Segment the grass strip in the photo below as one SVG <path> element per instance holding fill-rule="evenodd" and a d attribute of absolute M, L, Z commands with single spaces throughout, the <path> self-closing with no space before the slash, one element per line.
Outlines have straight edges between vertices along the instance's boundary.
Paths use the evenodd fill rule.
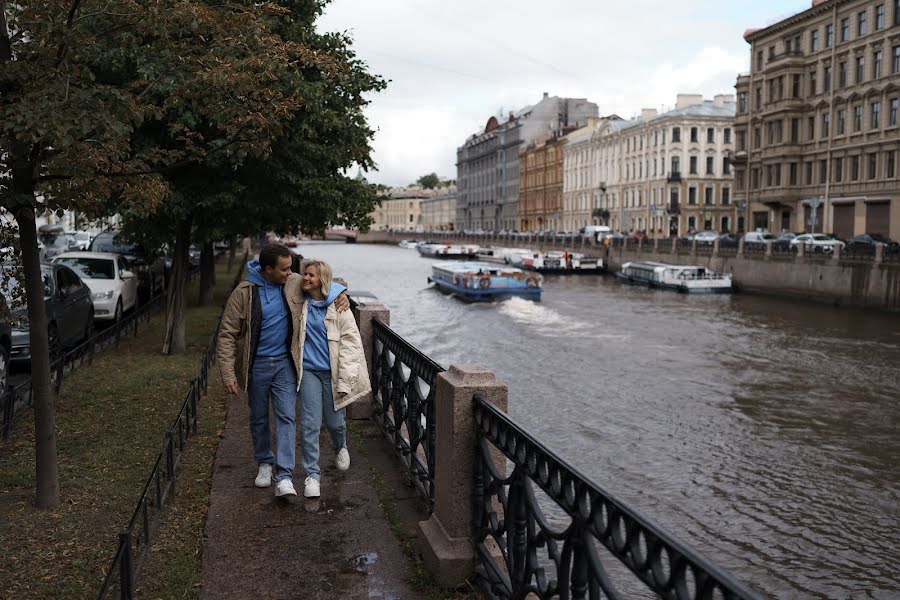
<path fill-rule="evenodd" d="M 35 458 L 32 414 L 23 417 L 8 441 L 0 445 L 0 535 L 4 555 L 0 563 L 0 588 L 6 598 L 95 597 L 116 547 L 116 535 L 127 523 L 143 485 L 193 377 L 210 336 L 215 327 L 231 276 L 218 264 L 215 302 L 210 306 L 189 308 L 186 317 L 186 353 L 174 356 L 161 356 L 165 322 L 162 312 L 154 315 L 150 323 L 141 325 L 138 336 L 123 338 L 119 348 L 109 349 L 67 378 L 55 403 L 61 503 L 54 511 L 39 511 L 33 507 Z M 210 393 L 200 404 L 199 436 L 192 438 L 179 470 L 175 503 L 165 511 L 158 539 L 154 541 L 139 585 L 155 597 L 182 597 L 193 594 L 200 577 L 200 552 L 213 458 L 224 419 L 224 396 L 214 368 L 210 378 Z M 189 299 L 196 298 L 196 287 L 191 288 Z"/>

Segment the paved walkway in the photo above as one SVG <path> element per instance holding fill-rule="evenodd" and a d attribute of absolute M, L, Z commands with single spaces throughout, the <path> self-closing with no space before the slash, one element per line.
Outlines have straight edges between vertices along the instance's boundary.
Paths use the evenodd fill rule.
<path fill-rule="evenodd" d="M 374 468 L 387 486 L 397 493 L 397 507 L 407 528 L 425 517 L 412 490 L 404 485 L 400 468 L 378 428 L 370 421 L 354 421 L 359 441 L 348 440 L 352 467 L 345 473 L 337 472 L 330 457 L 330 443 L 323 436 L 322 495 L 317 501 L 302 498 L 303 469 L 295 470 L 294 481 L 299 495 L 291 501 L 274 498 L 274 486 L 261 490 L 253 485 L 256 470 L 249 439 L 247 405 L 243 398 L 229 397 L 226 426 L 215 460 L 203 562 L 201 598 L 334 599 L 415 599 L 421 596 L 405 581 L 411 563 L 402 552 L 381 508 L 370 468 Z M 299 446 L 296 461 L 300 464 Z"/>

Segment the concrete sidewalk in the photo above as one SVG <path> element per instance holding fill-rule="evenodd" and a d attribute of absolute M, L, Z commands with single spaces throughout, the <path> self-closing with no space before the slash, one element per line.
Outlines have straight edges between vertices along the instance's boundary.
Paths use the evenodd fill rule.
<path fill-rule="evenodd" d="M 380 505 L 370 468 L 374 468 L 389 489 L 395 492 L 398 510 L 408 531 L 417 521 L 427 518 L 414 491 L 406 485 L 402 469 L 379 430 L 371 421 L 354 421 L 358 442 L 350 436 L 351 469 L 343 474 L 334 468 L 326 429 L 322 441 L 322 494 L 319 500 L 303 499 L 303 474 L 298 446 L 294 482 L 299 496 L 289 501 L 274 498 L 274 485 L 262 490 L 252 484 L 257 470 L 249 437 L 247 405 L 243 397 L 229 396 L 226 426 L 215 460 L 203 562 L 201 598 L 334 599 L 416 599 L 422 596 L 405 581 L 412 564 L 402 551 Z"/>

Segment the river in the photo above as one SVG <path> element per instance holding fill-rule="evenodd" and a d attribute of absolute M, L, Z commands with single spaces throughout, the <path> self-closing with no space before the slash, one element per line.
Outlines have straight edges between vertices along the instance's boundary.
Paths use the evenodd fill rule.
<path fill-rule="evenodd" d="M 494 371 L 509 387 L 509 414 L 608 491 L 624 499 L 766 596 L 782 598 L 900 598 L 900 316 L 750 295 L 702 297 L 624 286 L 612 277 L 547 276 L 541 304 L 515 300 L 493 305 L 467 305 L 438 292 L 425 283 L 432 264 L 413 251 L 385 245 L 323 243 L 304 243 L 303 254 L 328 261 L 353 290 L 368 290 L 391 309 L 391 327 L 441 364 L 478 363 Z"/>

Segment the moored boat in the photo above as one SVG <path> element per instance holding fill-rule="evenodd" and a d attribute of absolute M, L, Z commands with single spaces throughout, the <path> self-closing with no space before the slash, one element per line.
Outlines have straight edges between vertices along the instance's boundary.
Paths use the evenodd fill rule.
<path fill-rule="evenodd" d="M 604 272 L 605 268 L 602 259 L 586 259 L 584 254 L 567 251 L 552 251 L 545 253 L 534 253 L 530 256 L 523 256 L 520 263 L 522 268 L 544 274 L 598 274 Z"/>
<path fill-rule="evenodd" d="M 435 244 L 426 244 L 418 247 L 420 255 L 433 258 L 457 260 L 476 259 L 480 248 L 478 245 L 457 245 Z"/>
<path fill-rule="evenodd" d="M 624 262 L 621 271 L 615 274 L 626 283 L 674 290 L 685 293 L 733 293 L 731 275 L 713 271 L 705 267 L 688 265 L 678 265 L 649 261 Z"/>
<path fill-rule="evenodd" d="M 540 274 L 526 272 L 517 268 L 482 262 L 461 261 L 457 262 L 437 263 L 432 264 L 432 275 L 428 280 L 444 293 L 453 293 L 460 299 L 471 302 L 503 300 L 513 297 L 518 297 L 528 300 L 540 301 L 542 290 L 542 278 Z"/>

